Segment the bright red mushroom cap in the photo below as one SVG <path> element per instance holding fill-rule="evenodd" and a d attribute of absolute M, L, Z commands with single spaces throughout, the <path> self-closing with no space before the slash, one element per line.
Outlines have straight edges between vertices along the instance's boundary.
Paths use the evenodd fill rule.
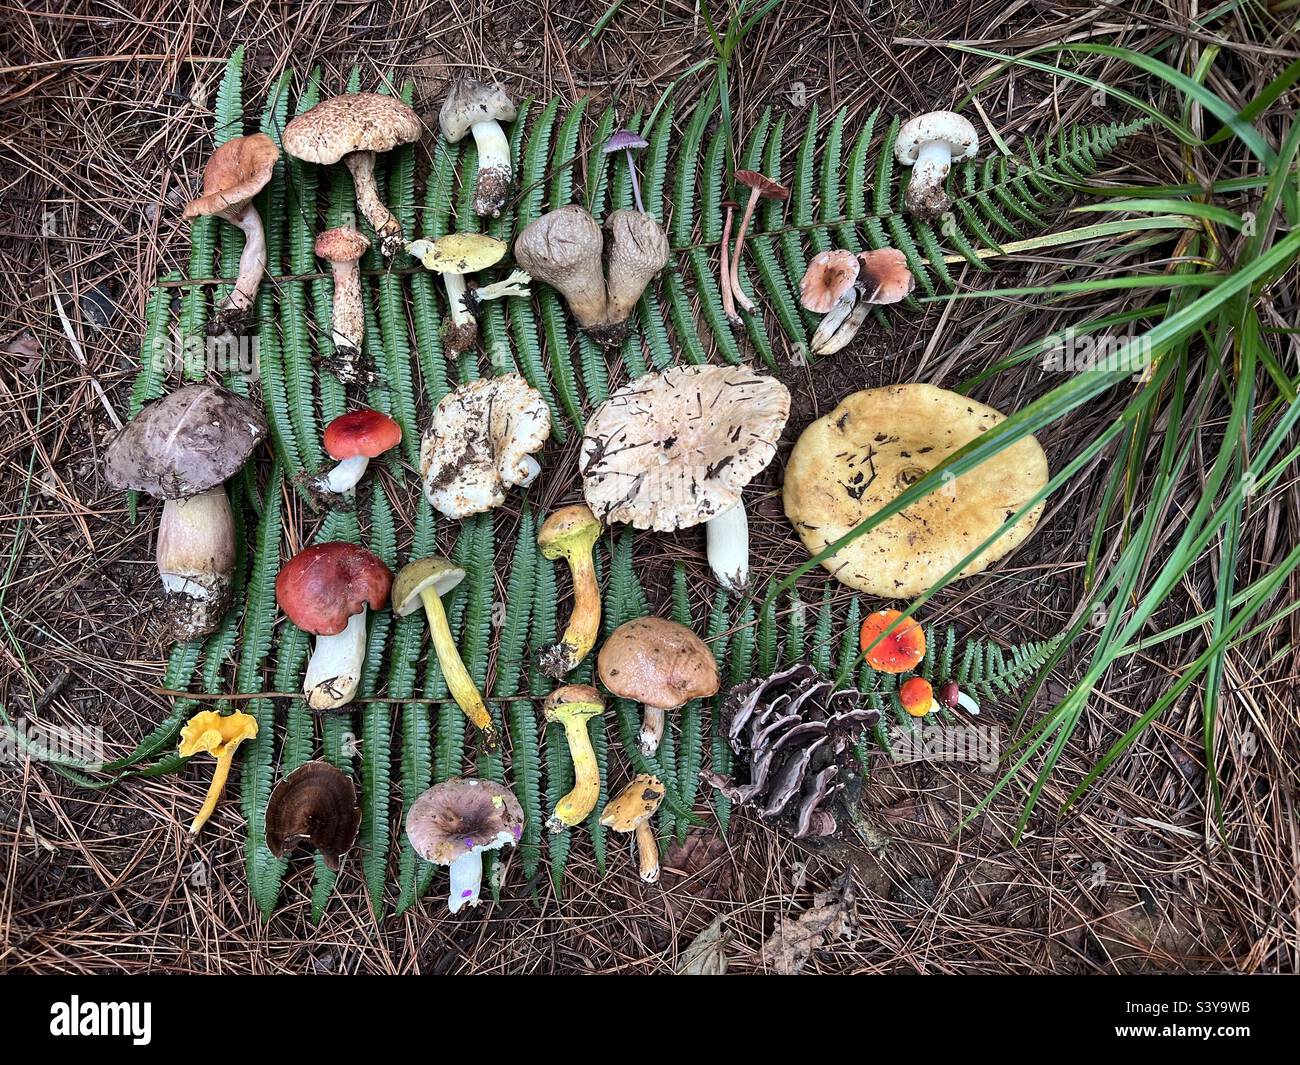
<path fill-rule="evenodd" d="M 393 419 L 382 413 L 371 409 L 362 409 L 346 413 L 334 419 L 326 428 L 323 439 L 324 448 L 331 457 L 340 460 L 363 455 L 368 458 L 377 457 L 398 444 L 402 435 L 401 428 Z"/>
<path fill-rule="evenodd" d="M 926 643 L 923 627 L 913 618 L 909 617 L 898 624 L 888 636 L 876 643 L 877 637 L 902 616 L 898 610 L 882 610 L 868 615 L 861 626 L 860 645 L 866 656 L 866 662 L 876 671 L 894 674 L 906 672 L 921 662 L 925 655 Z"/>
<path fill-rule="evenodd" d="M 277 602 L 292 622 L 301 629 L 316 635 L 334 635 L 343 631 L 352 615 L 359 613 L 368 605 L 372 610 L 379 610 L 387 603 L 392 580 L 392 573 L 379 558 L 365 548 L 349 543 L 331 542 L 313 546 L 301 551 L 281 567 L 276 579 Z"/>

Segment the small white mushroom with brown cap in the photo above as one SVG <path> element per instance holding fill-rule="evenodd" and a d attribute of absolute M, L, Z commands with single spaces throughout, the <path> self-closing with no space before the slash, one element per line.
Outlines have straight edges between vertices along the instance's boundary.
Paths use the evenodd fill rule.
<path fill-rule="evenodd" d="M 585 500 L 595 515 L 608 523 L 621 522 L 666 533 L 706 523 L 708 560 L 721 585 L 738 593 L 748 582 L 749 536 L 742 494 L 747 483 L 771 462 L 789 413 L 790 393 L 783 383 L 742 366 L 687 365 L 643 375 L 615 392 L 589 419 L 582 443 L 580 462 Z"/>
<path fill-rule="evenodd" d="M 801 281 L 801 302 L 807 309 L 825 315 L 811 341 L 811 351 L 817 355 L 834 354 L 847 346 L 865 322 L 872 306 L 892 304 L 906 299 L 914 287 L 915 279 L 902 252 L 891 247 L 854 254 L 841 249 L 821 253 L 814 257 Z"/>
<path fill-rule="evenodd" d="M 551 429 L 550 412 L 542 396 L 517 373 L 493 378 L 481 378 L 460 386 L 444 396 L 434 410 L 432 424 L 422 441 L 421 464 L 425 495 L 438 512 L 457 520 L 492 509 L 504 502 L 507 488 L 529 486 L 540 472 L 540 465 L 532 456 L 544 446 Z"/>
<path fill-rule="evenodd" d="M 331 368 L 342 384 L 353 384 L 359 379 L 358 364 L 365 330 L 363 297 L 359 266 L 359 262 L 370 246 L 370 241 L 352 225 L 330 228 L 319 234 L 314 245 L 315 256 L 331 264 L 333 283 L 333 296 L 331 322 L 332 339 L 335 351 Z"/>
<path fill-rule="evenodd" d="M 658 778 L 648 774 L 640 774 L 632 779 L 622 791 L 604 807 L 599 823 L 617 833 L 633 833 L 638 853 L 639 876 L 644 883 L 654 883 L 659 879 L 660 863 L 658 847 L 650 821 L 662 802 L 666 788 Z"/>
<path fill-rule="evenodd" d="M 512 164 L 509 142 L 499 123 L 514 121 L 517 116 L 516 106 L 500 86 L 488 84 L 463 76 L 452 83 L 439 114 L 439 124 L 444 137 L 451 143 L 459 143 L 468 133 L 473 135 L 477 151 L 477 174 L 475 187 L 474 210 L 479 217 L 497 217 L 506 201 L 512 179 Z"/>
<path fill-rule="evenodd" d="M 974 158 L 979 150 L 978 134 L 973 124 L 963 116 L 951 111 L 934 111 L 911 118 L 899 129 L 894 146 L 895 157 L 899 163 L 912 167 L 911 177 L 904 195 L 904 203 L 909 213 L 921 219 L 935 219 L 950 206 L 944 187 L 953 162 Z"/>

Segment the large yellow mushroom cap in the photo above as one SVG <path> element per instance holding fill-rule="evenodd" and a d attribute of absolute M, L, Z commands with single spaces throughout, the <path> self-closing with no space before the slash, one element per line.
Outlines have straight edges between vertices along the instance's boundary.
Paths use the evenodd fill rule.
<path fill-rule="evenodd" d="M 1004 420 L 999 411 L 958 394 L 926 384 L 906 384 L 856 392 L 804 431 L 791 454 L 784 480 L 784 510 L 810 553 L 816 554 L 882 508 L 954 452 Z M 1048 482 L 1046 455 L 1034 437 L 1026 437 L 885 521 L 822 563 L 844 585 L 886 598 L 909 598 L 924 592 L 993 533 Z M 1041 502 L 960 572 L 962 577 L 980 572 L 1024 541 L 1034 529 L 1044 508 Z"/>

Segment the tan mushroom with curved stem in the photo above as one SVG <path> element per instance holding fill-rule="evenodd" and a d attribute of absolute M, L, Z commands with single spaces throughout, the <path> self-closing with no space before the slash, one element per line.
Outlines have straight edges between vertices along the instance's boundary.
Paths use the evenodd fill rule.
<path fill-rule="evenodd" d="M 359 378 L 358 367 L 365 329 L 364 306 L 359 264 L 371 242 L 352 225 L 328 229 L 316 237 L 314 250 L 317 257 L 330 263 L 333 282 L 331 326 L 334 355 L 328 366 L 344 385 L 355 384 Z"/>
<path fill-rule="evenodd" d="M 739 169 L 734 173 L 735 182 L 749 188 L 750 192 L 738 231 L 729 271 L 732 288 L 736 303 L 747 312 L 754 312 L 755 306 L 742 289 L 739 282 L 739 272 L 745 239 L 757 204 L 760 199 L 784 201 L 789 198 L 790 190 L 778 181 L 755 171 Z"/>
<path fill-rule="evenodd" d="M 477 151 L 477 171 L 474 201 L 474 213 L 481 217 L 498 217 L 507 199 L 512 179 L 512 164 L 509 142 L 499 123 L 514 121 L 517 116 L 516 106 L 500 86 L 488 84 L 463 76 L 452 83 L 439 114 L 440 129 L 448 142 L 457 143 L 468 134 L 473 134 Z"/>
<path fill-rule="evenodd" d="M 588 721 L 603 714 L 605 706 L 604 700 L 596 689 L 587 685 L 565 685 L 552 692 L 546 699 L 543 706 L 545 720 L 564 729 L 574 769 L 574 787 L 558 801 L 554 812 L 547 822 L 549 831 L 557 832 L 579 824 L 590 814 L 598 799 L 600 790 L 599 764 L 588 732 Z"/>
<path fill-rule="evenodd" d="M 600 823 L 618 833 L 634 833 L 638 854 L 639 876 L 645 884 L 658 881 L 660 870 L 659 850 L 650 821 L 662 802 L 665 794 L 664 784 L 658 778 L 648 774 L 642 774 L 635 777 L 603 810 Z"/>
<path fill-rule="evenodd" d="M 515 259 L 533 278 L 549 285 L 560 293 L 577 322 L 585 331 L 598 330 L 606 320 L 607 298 L 603 258 L 604 240 L 601 227 L 590 213 L 578 205 L 568 205 L 538 217 L 520 232 L 514 243 Z"/>
<path fill-rule="evenodd" d="M 559 509 L 549 516 L 538 532 L 537 543 L 544 557 L 551 561 L 564 557 L 569 566 L 574 592 L 574 606 L 564 632 L 558 642 L 538 653 L 538 664 L 543 673 L 560 680 L 578 666 L 595 645 L 601 618 L 601 599 L 592 556 L 593 549 L 603 526 L 586 505 L 576 504 Z"/>

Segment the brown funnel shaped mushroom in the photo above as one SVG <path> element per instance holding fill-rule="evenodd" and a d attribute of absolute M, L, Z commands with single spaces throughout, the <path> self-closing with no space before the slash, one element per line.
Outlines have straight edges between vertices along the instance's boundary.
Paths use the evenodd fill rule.
<path fill-rule="evenodd" d="M 350 849 L 356 838 L 361 818 L 355 787 L 350 778 L 328 762 L 318 760 L 305 763 L 280 781 L 273 790 L 266 811 L 266 843 L 272 854 L 281 859 L 304 843 L 319 851 L 327 867 L 337 872 L 341 856 Z"/>
<path fill-rule="evenodd" d="M 619 210 L 610 215 L 607 224 L 610 240 L 606 272 L 607 304 L 604 324 L 592 335 L 606 346 L 618 346 L 626 336 L 629 319 L 646 288 L 665 266 L 669 256 L 669 245 L 666 233 L 652 215 L 636 210 Z"/>

